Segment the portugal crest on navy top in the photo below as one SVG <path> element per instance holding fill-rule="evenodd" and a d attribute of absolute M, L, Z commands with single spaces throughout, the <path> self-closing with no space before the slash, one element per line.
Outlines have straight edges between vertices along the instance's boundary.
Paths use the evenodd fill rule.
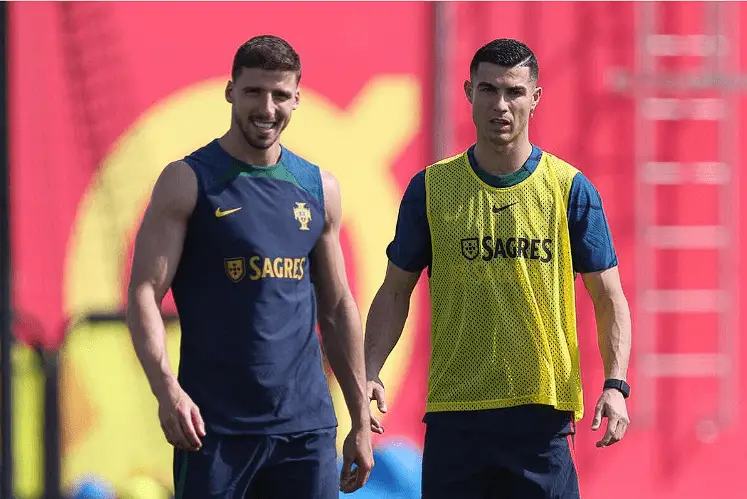
<path fill-rule="evenodd" d="M 244 277 L 245 273 L 245 260 L 242 256 L 238 258 L 231 258 L 225 259 L 225 269 L 226 273 L 231 280 L 235 282 L 239 281 Z"/>
<path fill-rule="evenodd" d="M 293 210 L 295 219 L 300 223 L 300 230 L 310 230 L 308 225 L 311 221 L 311 210 L 306 207 L 306 203 L 300 202 L 295 202 L 296 205 Z"/>

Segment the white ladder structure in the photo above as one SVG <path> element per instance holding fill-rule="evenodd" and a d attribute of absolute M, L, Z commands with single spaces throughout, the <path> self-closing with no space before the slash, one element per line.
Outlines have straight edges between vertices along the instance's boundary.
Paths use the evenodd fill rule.
<path fill-rule="evenodd" d="M 703 441 L 713 440 L 719 431 L 735 422 L 738 394 L 738 297 L 739 285 L 736 264 L 738 260 L 738 181 L 739 107 L 736 94 L 746 88 L 737 75 L 739 60 L 738 6 L 723 2 L 703 3 L 686 7 L 702 9 L 705 32 L 680 35 L 656 33 L 668 6 L 655 2 L 635 3 L 637 32 L 636 72 L 630 76 L 617 72 L 613 84 L 621 91 L 633 92 L 636 103 L 636 182 L 635 204 L 636 208 L 636 304 L 633 325 L 636 413 L 636 427 L 647 427 L 653 424 L 659 398 L 657 387 L 660 378 L 716 378 L 718 382 L 718 407 L 713 408 L 713 417 L 702 420 L 696 430 Z M 709 122 L 718 127 L 717 144 L 712 147 L 719 152 L 710 161 L 686 162 L 661 162 L 658 153 L 663 140 L 675 139 L 660 132 L 661 122 Z M 693 184 L 708 185 L 718 190 L 717 207 L 707 206 L 718 213 L 717 220 L 707 225 L 683 222 L 673 225 L 660 225 L 657 221 L 657 199 L 663 190 L 685 189 Z M 718 261 L 718 284 L 688 289 L 663 289 L 656 283 L 663 255 L 693 251 L 706 252 Z M 713 326 L 696 334 L 717 335 L 716 349 L 687 353 L 665 353 L 657 346 L 662 315 L 709 314 Z M 699 58 L 702 62 L 697 72 L 665 72 L 660 60 L 678 57 Z M 697 199 L 688 200 L 676 197 L 678 201 L 697 203 Z"/>

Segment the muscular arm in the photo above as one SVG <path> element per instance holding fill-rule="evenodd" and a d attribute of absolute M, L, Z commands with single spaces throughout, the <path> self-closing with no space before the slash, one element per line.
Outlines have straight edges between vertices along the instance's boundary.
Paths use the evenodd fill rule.
<path fill-rule="evenodd" d="M 389 262 L 384 281 L 373 301 L 367 317 L 365 343 L 366 371 L 368 379 L 375 380 L 380 383 L 379 374 L 386 360 L 400 338 L 409 312 L 410 301 L 412 293 L 418 281 L 420 273 L 407 272 Z"/>
<path fill-rule="evenodd" d="M 317 294 L 319 315 L 318 320 L 320 326 L 325 353 L 339 383 L 350 413 L 353 428 L 365 428 L 369 423 L 369 410 L 365 384 L 362 329 L 359 312 L 349 287 L 346 274 L 344 258 L 340 244 L 341 212 L 341 196 L 338 182 L 331 174 L 323 172 L 323 183 L 325 202 L 325 229 L 311 256 L 311 270 Z"/>
<path fill-rule="evenodd" d="M 605 379 L 617 379 L 626 380 L 631 346 L 631 320 L 627 301 L 623 292 L 618 269 L 618 262 L 601 197 L 595 186 L 582 174 L 578 173 L 574 178 L 569 195 L 568 217 L 574 270 L 582 275 L 582 279 L 594 305 L 596 319 L 598 344 L 604 367 Z M 597 447 L 605 447 L 623 439 L 629 420 L 625 401 L 621 393 L 614 390 L 604 390 L 597 402 L 591 428 L 595 431 L 599 429 L 603 418 L 608 418 L 607 429 L 603 438 L 597 442 Z"/>
<path fill-rule="evenodd" d="M 594 305 L 598 336 L 598 343 L 604 367 L 605 379 L 626 379 L 631 349 L 631 321 L 628 303 L 623 291 L 617 266 L 603 271 L 582 274 L 582 279 Z"/>
<path fill-rule="evenodd" d="M 408 315 L 411 296 L 422 271 L 431 264 L 431 249 L 430 232 L 426 210 L 425 170 L 421 170 L 411 178 L 405 191 L 400 205 L 394 238 L 387 249 L 388 264 L 384 280 L 373 301 L 367 320 L 365 345 L 367 378 L 381 386 L 380 371 L 401 336 Z M 386 410 L 386 405 L 378 396 L 384 397 L 382 393 L 373 395 L 378 399 L 380 409 Z"/>
<path fill-rule="evenodd" d="M 574 177 L 569 198 L 568 214 L 574 270 L 580 273 L 594 304 L 598 335 L 598 342 L 605 370 L 605 378 L 626 379 L 631 343 L 631 322 L 627 301 L 624 295 L 617 266 L 618 262 L 601 197 L 598 191 L 588 178 L 580 173 Z"/>
<path fill-rule="evenodd" d="M 167 396 L 177 383 L 169 362 L 166 347 L 165 328 L 161 313 L 162 300 L 170 286 L 180 259 L 188 220 L 196 203 L 197 185 L 193 171 L 183 162 L 175 162 L 166 167 L 157 181 L 136 238 L 128 296 L 126 319 L 136 354 L 144 370 L 153 393 L 160 400 Z"/>

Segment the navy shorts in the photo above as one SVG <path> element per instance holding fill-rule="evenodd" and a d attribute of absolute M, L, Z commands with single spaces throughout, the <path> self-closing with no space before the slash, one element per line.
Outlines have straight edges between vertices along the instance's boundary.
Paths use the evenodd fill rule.
<path fill-rule="evenodd" d="M 202 439 L 204 445 L 200 451 L 194 452 L 175 450 L 174 467 L 175 499 L 265 499 L 337 499 L 339 495 L 339 475 L 337 469 L 336 428 L 301 433 L 278 435 L 221 435 L 209 434 Z"/>
<path fill-rule="evenodd" d="M 543 409 L 536 410 L 531 406 L 522 409 L 455 413 L 450 417 L 445 414 L 433 415 L 427 425 L 424 449 L 422 476 L 422 499 L 575 499 L 579 499 L 578 479 L 574 462 L 573 433 L 575 429 L 567 414 Z M 500 414 L 495 426 L 487 427 L 485 423 L 492 419 L 491 415 Z"/>

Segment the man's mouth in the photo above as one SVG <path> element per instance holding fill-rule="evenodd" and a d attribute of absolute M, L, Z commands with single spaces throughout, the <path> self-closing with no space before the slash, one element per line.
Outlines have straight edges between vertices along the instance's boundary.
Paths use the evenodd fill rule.
<path fill-rule="evenodd" d="M 505 119 L 491 119 L 490 122 L 491 124 L 499 126 L 506 126 L 510 125 L 510 121 Z"/>
<path fill-rule="evenodd" d="M 256 127 L 262 130 L 268 130 L 272 129 L 275 125 L 275 121 L 273 121 L 251 120 L 249 121 Z"/>

